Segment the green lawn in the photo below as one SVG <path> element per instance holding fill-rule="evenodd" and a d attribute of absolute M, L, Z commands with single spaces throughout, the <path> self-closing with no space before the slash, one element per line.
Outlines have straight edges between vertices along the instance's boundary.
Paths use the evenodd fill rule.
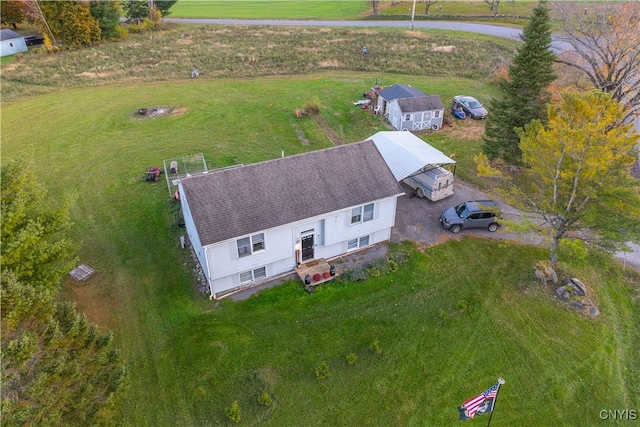
<path fill-rule="evenodd" d="M 192 1 L 180 0 L 170 9 L 172 18 L 203 18 L 236 19 L 348 19 L 359 16 L 371 10 L 370 2 L 363 0 L 354 1 L 280 0 L 261 1 L 257 0 L 225 1 Z"/>
<path fill-rule="evenodd" d="M 53 199 L 72 192 L 79 196 L 73 211 L 74 237 L 80 244 L 80 259 L 98 270 L 86 287 L 67 282 L 62 296 L 75 299 L 94 321 L 113 330 L 129 366 L 129 386 L 119 406 L 122 425 L 225 425 L 224 408 L 238 399 L 246 425 L 340 425 L 458 425 L 456 406 L 493 384 L 499 375 L 506 379 L 494 425 L 597 425 L 599 408 L 633 408 L 638 406 L 638 276 L 625 277 L 618 266 L 607 259 L 595 259 L 588 266 L 566 265 L 593 287 L 604 314 L 592 321 L 561 305 L 533 282 L 532 264 L 546 256 L 545 250 L 473 238 L 431 248 L 424 254 L 410 249 L 410 260 L 399 272 L 357 284 L 332 284 L 308 296 L 298 283 L 289 283 L 241 303 L 206 301 L 194 291 L 187 252 L 181 250 L 166 184 L 142 182 L 144 168 L 183 154 L 203 152 L 210 167 L 253 162 L 331 145 L 311 119 L 296 119 L 292 111 L 309 99 L 320 104 L 322 116 L 348 141 L 357 141 L 383 128 L 377 120 L 349 102 L 373 83 L 369 77 L 355 74 L 341 77 L 330 76 L 186 81 L 69 90 L 4 104 L 2 118 L 3 161 L 24 150 L 32 151 Z M 182 115 L 145 120 L 131 116 L 139 107 L 168 106 L 187 109 Z M 484 88 L 476 81 L 437 82 L 449 92 Z M 469 159 L 478 145 L 434 138 Z M 431 93 L 434 81 L 390 75 L 385 80 L 408 82 Z M 330 377 L 318 382 L 313 371 L 322 360 L 329 364 Z M 275 401 L 268 409 L 257 404 L 257 396 L 267 390 Z M 384 354 L 375 357 L 367 348 L 377 338 Z M 350 367 L 344 357 L 353 351 L 359 359 Z M 310 145 L 301 144 L 300 130 Z M 473 168 L 464 161 L 458 170 Z"/>

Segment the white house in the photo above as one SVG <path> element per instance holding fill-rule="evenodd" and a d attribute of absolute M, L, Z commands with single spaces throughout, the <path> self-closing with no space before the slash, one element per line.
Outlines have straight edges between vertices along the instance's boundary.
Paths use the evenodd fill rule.
<path fill-rule="evenodd" d="M 394 224 L 397 198 L 404 193 L 373 141 L 365 141 L 254 164 L 212 171 L 179 179 L 178 185 L 187 234 L 203 269 L 213 298 L 291 271 L 301 262 L 335 257 L 360 248 L 391 239 L 391 229 Z"/>
<path fill-rule="evenodd" d="M 25 40 L 25 37 L 19 34 L 12 30 L 8 29 L 2 29 L 0 32 L 0 56 L 4 56 L 13 55 L 17 53 L 24 52 L 28 50 Z"/>

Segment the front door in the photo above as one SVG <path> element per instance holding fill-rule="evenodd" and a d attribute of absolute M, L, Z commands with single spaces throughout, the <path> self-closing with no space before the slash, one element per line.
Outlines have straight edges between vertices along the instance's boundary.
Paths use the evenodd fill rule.
<path fill-rule="evenodd" d="M 314 230 L 308 230 L 310 231 L 303 232 L 301 238 L 302 243 L 301 248 L 302 246 L 301 253 L 301 258 L 302 262 L 308 261 L 314 259 Z"/>

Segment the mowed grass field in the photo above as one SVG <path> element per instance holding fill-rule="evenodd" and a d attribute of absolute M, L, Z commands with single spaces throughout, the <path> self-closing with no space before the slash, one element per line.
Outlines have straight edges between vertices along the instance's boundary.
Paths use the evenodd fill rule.
<path fill-rule="evenodd" d="M 230 19 L 286 19 L 308 19 L 341 20 L 373 18 L 373 10 L 371 1 L 362 0 L 332 1 L 310 0 L 293 0 L 253 1 L 249 0 L 233 1 L 228 0 L 216 1 L 180 0 L 171 9 L 171 18 L 207 18 Z M 485 2 L 468 0 L 455 1 L 449 0 L 432 4 L 429 9 L 429 18 L 434 19 L 466 16 L 472 19 L 484 16 L 496 21 L 504 21 L 503 16 L 493 17 L 494 13 Z M 386 16 L 410 16 L 413 8 L 413 0 L 395 2 L 387 1 L 380 1 L 378 7 L 378 16 L 382 18 Z M 498 11 L 500 15 L 508 15 L 526 17 L 536 5 L 535 1 L 521 0 L 501 2 Z M 417 20 L 425 16 L 425 4 L 417 1 L 415 12 Z"/>
<path fill-rule="evenodd" d="M 313 118 L 295 118 L 294 111 L 310 101 L 320 106 L 320 117 L 346 142 L 355 142 L 387 127 L 352 103 L 380 79 L 385 83 L 406 82 L 429 93 L 440 93 L 446 103 L 454 93 L 473 93 L 485 101 L 496 93 L 483 67 L 476 78 L 363 70 L 317 70 L 300 75 L 244 75 L 238 62 L 228 75 L 191 80 L 182 72 L 165 79 L 156 75 L 168 69 L 168 59 L 149 64 L 138 58 L 136 71 L 88 81 L 79 75 L 86 65 L 75 52 L 49 57 L 33 56 L 6 74 L 3 64 L 3 100 L 6 76 L 18 72 L 24 77 L 9 79 L 11 99 L 2 103 L 2 163 L 22 152 L 32 153 L 41 181 L 48 186 L 53 203 L 69 194 L 75 195 L 73 238 L 78 242 L 80 261 L 95 268 L 98 273 L 83 285 L 67 280 L 61 297 L 76 300 L 81 310 L 103 327 L 112 329 L 129 367 L 128 383 L 112 418 L 125 426 L 229 425 L 224 409 L 237 400 L 243 413 L 240 425 L 313 426 L 446 426 L 459 424 L 456 406 L 494 384 L 499 376 L 506 378 L 492 426 L 575 426 L 612 425 L 599 417 L 600 410 L 640 408 L 639 275 L 624 270 L 609 257 L 594 254 L 587 261 L 567 260 L 562 269 L 588 283 L 603 314 L 592 320 L 557 302 L 551 289 L 541 288 L 534 279 L 532 264 L 547 257 L 545 249 L 489 240 L 468 238 L 421 250 L 409 243 L 390 249 L 407 253 L 408 261 L 396 272 L 358 283 L 333 283 L 308 296 L 299 283 L 289 282 L 241 302 L 211 302 L 196 292 L 189 252 L 180 248 L 175 203 L 170 200 L 165 182 L 149 183 L 142 180 L 146 167 L 162 164 L 163 159 L 203 152 L 210 168 L 258 161 L 332 146 Z M 472 156 L 479 151 L 479 130 L 472 121 L 422 136 L 447 154 L 456 153 L 459 176 L 473 178 Z M 134 117 L 135 110 L 152 107 L 172 107 L 180 114 L 150 119 Z M 30 90 L 39 82 L 20 67 L 41 65 L 61 75 L 41 78 L 43 88 Z M 158 44 L 155 54 L 161 58 L 163 34 L 154 33 L 130 40 L 143 45 L 149 37 Z M 318 381 L 314 371 L 323 360 L 329 365 L 330 377 Z M 267 391 L 274 404 L 262 407 L 256 398 Z M 97 48 L 87 51 L 96 58 L 113 55 Z M 377 356 L 368 349 L 376 339 L 383 353 Z M 345 361 L 350 352 L 359 357 L 353 366 Z M 107 58 L 95 63 L 111 67 Z"/>
<path fill-rule="evenodd" d="M 286 19 L 323 19 L 347 19 L 365 14 L 371 11 L 371 3 L 364 0 L 348 1 L 286 0 L 264 1 L 255 0 L 229 1 L 208 1 L 180 0 L 172 7 L 170 18 L 206 18 L 239 19 Z"/>

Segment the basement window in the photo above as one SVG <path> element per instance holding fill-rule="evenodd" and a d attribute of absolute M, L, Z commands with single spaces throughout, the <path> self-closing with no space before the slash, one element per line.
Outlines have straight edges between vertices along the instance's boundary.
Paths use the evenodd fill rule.
<path fill-rule="evenodd" d="M 266 278 L 266 268 L 265 266 L 252 270 L 247 271 L 239 273 L 240 283 L 243 284 L 258 281 Z"/>
<path fill-rule="evenodd" d="M 368 246 L 370 241 L 370 236 L 368 235 L 364 236 L 350 240 L 348 241 L 348 245 L 347 250 L 352 250 Z"/>

